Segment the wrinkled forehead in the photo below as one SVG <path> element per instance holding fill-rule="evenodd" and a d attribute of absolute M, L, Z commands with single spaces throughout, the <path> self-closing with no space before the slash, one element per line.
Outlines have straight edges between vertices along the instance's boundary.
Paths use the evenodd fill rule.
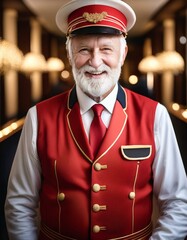
<path fill-rule="evenodd" d="M 82 44 L 86 45 L 97 44 L 110 44 L 114 45 L 120 42 L 120 38 L 121 40 L 122 36 L 115 35 L 101 34 L 97 34 L 95 35 L 78 35 L 71 38 L 72 44 Z"/>

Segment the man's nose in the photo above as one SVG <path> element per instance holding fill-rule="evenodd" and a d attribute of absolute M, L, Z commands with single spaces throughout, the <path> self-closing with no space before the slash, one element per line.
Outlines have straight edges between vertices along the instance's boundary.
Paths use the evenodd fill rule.
<path fill-rule="evenodd" d="M 98 52 L 93 52 L 91 56 L 90 57 L 89 61 L 89 65 L 95 68 L 98 68 L 103 62 L 101 54 Z"/>

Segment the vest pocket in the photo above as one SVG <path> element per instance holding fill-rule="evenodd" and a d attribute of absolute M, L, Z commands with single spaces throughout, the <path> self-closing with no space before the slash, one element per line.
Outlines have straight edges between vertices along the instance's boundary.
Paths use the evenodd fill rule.
<path fill-rule="evenodd" d="M 129 145 L 125 146 L 121 146 L 121 152 L 123 157 L 128 160 L 133 160 L 131 161 L 136 160 L 134 161 L 139 160 L 143 160 L 147 159 L 151 156 L 152 150 L 152 146 L 150 145 Z"/>

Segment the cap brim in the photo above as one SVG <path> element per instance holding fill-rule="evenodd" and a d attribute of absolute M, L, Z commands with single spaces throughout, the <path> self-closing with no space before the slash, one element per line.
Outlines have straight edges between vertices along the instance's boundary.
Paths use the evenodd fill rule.
<path fill-rule="evenodd" d="M 115 35 L 119 35 L 123 34 L 122 32 L 114 28 L 101 26 L 96 26 L 98 27 L 90 26 L 92 27 L 87 27 L 81 28 L 76 30 L 71 33 L 71 36 L 79 35 L 83 35 L 98 34 Z"/>

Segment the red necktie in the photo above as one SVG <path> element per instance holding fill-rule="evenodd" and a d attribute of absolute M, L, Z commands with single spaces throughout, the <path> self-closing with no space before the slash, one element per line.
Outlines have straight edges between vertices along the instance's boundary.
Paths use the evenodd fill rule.
<path fill-rule="evenodd" d="M 94 113 L 94 117 L 90 127 L 90 144 L 92 148 L 94 155 L 95 156 L 99 148 L 103 138 L 106 132 L 106 127 L 103 122 L 101 118 L 101 114 L 104 109 L 103 105 L 99 104 L 94 104 L 96 105 L 92 106 L 92 109 Z"/>

